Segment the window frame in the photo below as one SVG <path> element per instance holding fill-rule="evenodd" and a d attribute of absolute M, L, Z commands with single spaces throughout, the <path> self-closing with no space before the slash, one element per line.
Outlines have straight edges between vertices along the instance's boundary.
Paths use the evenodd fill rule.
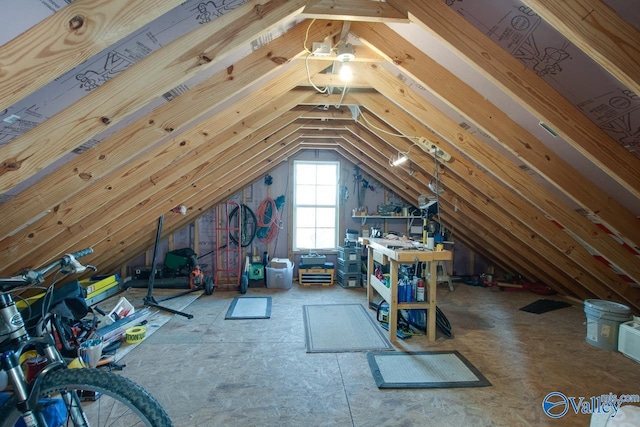
<path fill-rule="evenodd" d="M 292 222 L 291 247 L 293 252 L 306 252 L 310 251 L 319 252 L 323 252 L 336 251 L 339 244 L 340 217 L 341 213 L 339 189 L 340 185 L 341 162 L 338 160 L 312 160 L 298 159 L 293 161 L 292 169 L 293 167 L 292 210 Z M 305 204 L 298 204 L 297 196 L 298 178 L 297 164 L 326 165 L 333 165 L 335 168 L 335 199 L 332 205 L 321 205 L 315 204 L 311 205 Z M 298 208 L 301 207 L 328 207 L 333 208 L 335 212 L 334 217 L 334 228 L 333 247 L 311 248 L 297 247 L 298 218 L 297 217 Z"/>

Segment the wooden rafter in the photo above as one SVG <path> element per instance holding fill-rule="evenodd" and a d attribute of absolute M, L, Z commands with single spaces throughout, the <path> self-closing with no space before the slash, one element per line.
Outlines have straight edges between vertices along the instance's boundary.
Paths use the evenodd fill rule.
<path fill-rule="evenodd" d="M 349 21 L 395 22 L 408 22 L 408 18 L 406 14 L 398 11 L 386 2 L 373 1 L 369 0 L 318 0 L 310 2 L 303 11 L 302 15 L 309 18 L 326 19 L 339 19 Z"/>
<path fill-rule="evenodd" d="M 423 116 L 429 127 L 449 141 L 455 141 L 456 150 L 462 151 L 503 184 L 510 188 L 523 198 L 575 234 L 633 279 L 640 282 L 640 264 L 635 256 L 611 237 L 594 223 L 568 207 L 556 194 L 537 182 L 501 153 L 484 144 L 427 101 L 417 95 L 400 82 L 391 73 L 373 64 L 367 68 L 369 79 L 377 90 L 415 116 Z M 549 227 L 553 226 L 549 220 Z"/>
<path fill-rule="evenodd" d="M 560 233 L 536 208 L 516 197 L 475 165 L 464 160 L 463 156 L 447 164 L 446 168 L 459 176 L 462 181 L 472 186 L 473 190 L 466 189 L 462 186 L 452 190 L 457 194 L 476 206 L 482 206 L 492 217 L 499 218 L 499 222 L 526 247 L 569 271 L 574 271 L 573 276 L 588 289 L 604 298 L 611 297 L 612 289 L 623 298 L 633 305 L 640 304 L 640 295 L 633 290 L 608 268 L 594 258 L 583 248 L 564 233 Z M 385 99 L 394 99 L 397 103 L 399 98 L 395 95 L 390 98 L 368 94 L 355 94 L 351 94 L 376 115 L 408 135 L 415 134 L 416 130 L 423 126 L 410 117 L 403 111 L 384 102 Z M 428 114 L 421 114 L 416 107 L 413 112 L 428 124 L 431 120 Z M 456 152 L 454 145 L 448 145 L 443 148 L 449 152 Z M 597 271 L 598 280 L 594 280 L 587 271 Z M 546 244 L 542 240 L 552 243 L 553 247 Z M 565 259 L 570 257 L 575 263 Z M 505 216 L 505 209 L 509 215 Z M 453 185 L 455 181 L 448 184 Z"/>
<path fill-rule="evenodd" d="M 280 86 L 274 82 L 273 87 L 244 98 L 220 113 L 216 117 L 157 147 L 135 159 L 134 163 L 115 170 L 107 177 L 75 195 L 55 210 L 25 229 L 2 240 L 4 246 L 0 251 L 0 257 L 3 261 L 3 271 L 13 273 L 48 252 L 59 253 L 74 245 L 81 239 L 101 229 L 110 230 L 104 226 L 122 211 L 133 212 L 143 203 L 145 209 L 150 208 L 146 200 L 174 181 L 171 191 L 178 192 L 180 182 L 188 186 L 188 175 L 193 173 L 194 179 L 202 168 L 215 165 L 214 159 L 226 149 L 231 149 L 239 139 L 260 127 L 264 127 L 263 132 L 268 132 L 268 122 L 297 104 L 307 94 L 287 91 L 306 75 L 304 70 L 292 69 L 280 76 Z M 179 165 L 192 162 L 193 172 L 188 172 Z M 226 130 L 227 134 L 219 142 L 211 138 Z M 248 125 L 252 113 L 256 114 L 255 129 Z M 252 111 L 262 105 L 267 105 L 259 114 Z M 12 259 L 12 253 L 22 253 L 21 259 Z M 282 92 L 286 95 L 285 101 L 278 97 Z M 126 224 L 135 220 L 133 215 Z M 227 119 L 220 120 L 226 113 Z M 274 100 L 281 101 L 278 105 Z"/>
<path fill-rule="evenodd" d="M 529 253 L 523 253 L 518 248 L 513 246 L 513 240 L 500 225 L 496 224 L 491 225 L 491 218 L 483 217 L 480 213 L 472 211 L 474 208 L 470 205 L 462 210 L 454 207 L 445 201 L 442 205 L 443 217 L 448 221 L 455 221 L 454 235 L 460 233 L 467 237 L 465 245 L 482 254 L 486 252 L 493 256 L 494 262 L 501 264 L 508 263 L 502 268 L 509 272 L 516 272 L 523 275 L 532 282 L 543 283 L 548 285 L 557 291 L 565 295 L 572 295 L 582 299 L 592 298 L 596 296 L 585 288 L 578 285 L 572 277 L 548 260 L 538 257 L 532 259 Z"/>
<path fill-rule="evenodd" d="M 72 105 L 30 131 L 0 147 L 0 159 L 4 160 L 0 167 L 0 192 L 6 191 L 54 162 L 70 151 L 121 120 L 129 114 L 198 73 L 214 65 L 238 48 L 246 44 L 275 25 L 299 13 L 306 4 L 304 0 L 271 0 L 256 8 L 255 1 L 250 1 L 207 24 L 199 27 L 147 56 L 88 94 Z M 154 70 L 154 74 L 149 74 L 149 70 Z"/>
<path fill-rule="evenodd" d="M 469 206 L 482 206 L 484 212 L 495 224 L 490 226 L 492 238 L 502 242 L 512 242 L 516 238 L 539 254 L 535 255 L 528 253 L 529 259 L 536 258 L 539 264 L 544 264 L 548 262 L 558 256 L 556 251 L 544 242 L 533 240 L 529 231 L 513 217 L 506 212 L 497 204 L 493 203 L 487 198 L 478 195 L 478 191 L 466 181 L 464 175 L 455 176 L 448 173 L 444 179 L 446 183 L 446 192 L 451 192 L 463 200 L 467 201 Z M 434 164 L 429 160 L 422 160 L 426 156 L 417 154 L 411 160 L 419 168 L 425 169 Z M 600 295 L 611 296 L 611 292 L 603 285 L 592 280 L 589 285 L 598 290 Z M 567 260 L 559 262 L 566 265 L 568 270 L 578 274 L 584 275 L 579 267 Z M 369 143 L 376 151 L 383 151 L 385 147 L 376 147 L 377 142 L 373 142 L 369 139 Z M 416 180 L 422 183 L 429 181 L 431 177 Z M 477 214 L 470 213 L 475 221 L 479 221 Z M 423 192 L 430 192 L 423 183 Z M 576 284 L 568 284 L 569 288 L 575 288 Z M 460 170 L 465 171 L 465 165 L 461 165 Z M 503 229 L 508 224 L 509 230 Z M 446 169 L 453 167 L 447 164 Z M 371 102 L 364 105 L 371 106 Z M 369 121 L 375 121 L 373 117 Z M 556 283 L 552 280 L 550 284 Z M 482 241 L 481 236 L 477 237 Z M 375 126 L 379 126 L 376 121 Z"/>
<path fill-rule="evenodd" d="M 428 178 L 413 175 L 407 176 L 403 174 L 399 179 L 391 171 L 405 172 L 398 168 L 388 168 L 387 157 L 376 153 L 385 151 L 378 141 L 372 141 L 371 137 L 367 135 L 367 142 L 364 146 L 358 143 L 352 138 L 343 135 L 346 141 L 354 147 L 356 155 L 373 169 L 375 176 L 382 176 L 387 178 L 387 186 L 391 189 L 406 197 L 406 191 L 398 187 L 405 184 L 413 191 L 422 190 L 412 194 L 408 200 L 415 200 L 420 193 L 430 192 L 424 182 L 428 182 Z M 543 264 L 548 266 L 544 270 L 547 276 L 546 282 L 551 284 L 560 291 L 567 293 L 567 289 L 573 294 L 579 294 L 583 292 L 579 286 L 571 281 L 566 285 L 566 276 L 557 274 L 548 259 L 537 257 L 534 265 L 531 255 L 523 256 L 516 254 L 507 256 L 500 252 L 499 256 L 523 272 L 530 272 L 529 277 L 539 277 L 540 273 L 539 269 Z M 482 242 L 482 246 L 490 253 L 494 243 L 508 245 L 513 242 L 513 236 L 504 231 L 499 224 L 490 225 L 489 217 L 482 219 L 478 213 L 471 213 L 467 212 L 465 216 L 468 221 L 472 216 L 476 224 L 474 225 L 475 235 L 475 240 Z M 464 182 L 449 188 L 440 199 L 446 205 L 448 196 Z M 516 257 L 518 262 L 511 261 L 511 257 Z M 349 145 L 342 146 L 349 151 Z"/>
<path fill-rule="evenodd" d="M 278 146 L 272 147 L 270 151 L 263 151 L 263 158 L 258 160 L 252 158 L 253 163 L 250 167 L 242 161 L 242 154 L 237 154 L 238 160 L 230 163 L 233 167 L 238 166 L 248 171 L 239 176 L 232 169 L 222 177 L 218 173 L 212 172 L 205 177 L 210 181 L 215 181 L 220 178 L 219 184 L 215 187 L 209 187 L 192 200 L 186 199 L 189 207 L 187 216 L 171 215 L 167 217 L 164 228 L 167 234 L 175 232 L 192 222 L 199 216 L 223 201 L 273 168 L 274 165 L 300 149 L 294 143 L 285 148 Z M 118 234 L 121 240 L 115 242 L 122 248 L 122 253 L 115 256 L 108 250 L 115 245 L 111 243 L 104 243 L 97 246 L 96 252 L 101 254 L 96 260 L 100 265 L 104 265 L 106 269 L 114 269 L 120 266 L 123 259 L 127 260 L 131 259 L 149 247 L 149 231 L 151 227 L 145 229 L 133 228 L 120 231 Z M 153 218 L 149 214 L 141 223 L 149 222 L 153 225 Z"/>
<path fill-rule="evenodd" d="M 523 0 L 524 4 L 528 6 L 542 18 L 619 80 L 623 84 L 637 95 L 640 94 L 640 31 L 631 24 L 621 17 L 602 0 L 566 0 L 562 1 L 546 0 Z"/>
<path fill-rule="evenodd" d="M 286 130 L 290 126 L 285 124 L 289 119 L 281 117 L 270 122 L 270 129 L 266 127 L 241 139 L 244 146 L 249 147 L 245 150 L 227 150 L 220 156 L 215 157 L 218 167 L 206 169 L 199 178 L 197 182 L 206 184 L 187 188 L 179 194 L 179 200 L 174 201 L 189 206 L 188 211 L 192 216 L 179 222 L 183 225 L 192 220 L 194 212 L 197 217 L 225 198 L 233 194 L 272 168 L 284 158 L 300 150 L 300 145 L 295 138 L 287 139 L 294 129 Z M 143 239 L 137 251 L 128 252 L 129 256 L 123 259 L 130 259 L 137 255 L 142 248 L 148 247 L 149 240 L 144 241 L 146 235 L 137 233 L 132 239 Z M 127 245 L 131 244 L 132 240 L 127 233 L 133 233 L 137 230 L 130 228 L 118 231 L 117 237 L 124 239 Z M 304 114 L 303 110 L 290 111 L 292 116 Z M 173 228 L 169 227 L 167 232 L 179 229 L 179 225 Z M 282 99 L 274 102 L 283 101 L 290 94 L 284 94 Z M 168 211 L 170 204 L 164 203 L 163 207 Z M 243 170 L 243 174 L 238 174 L 238 170 Z M 219 134 L 220 139 L 227 135 Z M 281 130 L 274 133 L 275 128 Z M 118 261 L 122 263 L 122 256 Z"/>
<path fill-rule="evenodd" d="M 230 68 L 217 73 L 170 102 L 145 115 L 128 126 L 104 139 L 96 148 L 76 157 L 51 173 L 47 179 L 34 184 L 0 206 L 0 215 L 4 218 L 0 225 L 0 239 L 14 232 L 26 222 L 30 222 L 81 190 L 103 178 L 107 174 L 151 147 L 161 138 L 168 135 L 176 136 L 192 123 L 260 79 L 273 74 L 291 59 L 304 54 L 302 44 L 308 24 L 301 23 L 282 37 L 256 51 L 239 61 Z M 329 37 L 340 29 L 328 21 L 322 25 L 312 26 L 310 37 Z M 313 75 L 325 65 L 312 62 L 309 66 Z M 273 61 L 273 56 L 284 60 Z M 108 200 L 106 193 L 102 200 Z M 287 90 L 288 86 L 279 90 Z"/>
<path fill-rule="evenodd" d="M 415 23 L 441 41 L 477 70 L 517 101 L 532 114 L 555 130 L 563 139 L 635 196 L 640 198 L 640 160 L 624 148 L 595 124 L 587 118 L 574 106 L 549 85 L 448 7 L 445 3 L 437 1 L 426 3 L 416 0 L 389 0 L 388 2 L 400 10 L 408 11 L 411 21 Z"/>
<path fill-rule="evenodd" d="M 320 20 L 302 23 L 207 81 L 106 139 L 0 207 L 0 258 L 7 273 L 75 247 L 94 246 L 97 255 L 89 259 L 107 270 L 117 268 L 152 244 L 157 216 L 182 203 L 190 207 L 187 216 L 170 216 L 164 225 L 167 234 L 177 230 L 265 173 L 281 161 L 308 148 L 334 151 L 376 176 L 393 192 L 410 201 L 426 191 L 434 166 L 433 157 L 406 140 L 353 121 L 353 112 L 344 106 L 360 105 L 377 129 L 426 137 L 455 156 L 441 174 L 446 192 L 441 198 L 445 221 L 460 230 L 467 245 L 535 280 L 540 278 L 566 295 L 619 300 L 640 310 L 640 294 L 569 235 L 558 230 L 542 212 L 549 214 L 635 279 L 640 279 L 638 262 L 592 224 L 546 192 L 510 160 L 488 149 L 382 68 L 381 59 L 391 61 L 486 132 L 569 197 L 626 238 L 638 244 L 637 220 L 603 194 L 575 185 L 581 177 L 502 112 L 380 22 L 412 21 L 444 40 L 523 105 L 550 124 L 571 144 L 584 144 L 580 151 L 638 197 L 640 193 L 637 161 L 579 113 L 562 98 L 439 1 L 397 0 L 310 1 L 253 0 L 219 18 L 207 31 L 199 29 L 163 47 L 45 123 L 0 148 L 0 192 L 13 186 L 165 91 L 222 59 L 225 55 L 295 15 L 341 20 L 344 24 Z M 303 44 L 308 29 L 310 42 L 335 38 L 342 28 L 366 41 L 354 64 L 355 80 L 342 97 L 343 84 L 332 73 L 318 74 L 334 57 L 299 59 L 306 55 Z M 591 55 L 618 77 L 638 83 L 636 64 L 607 65 L 629 46 L 638 51 L 635 40 L 609 53 L 604 46 L 594 44 Z M 132 5 L 116 0 L 104 0 L 105 22 L 148 2 Z M 551 14 L 557 18 L 571 13 L 567 30 L 580 37 L 572 19 L 580 15 L 576 0 L 571 0 Z M 411 149 L 411 168 L 389 168 L 389 155 Z M 107 40 L 94 40 L 76 30 L 86 43 L 77 55 L 87 55 Z M 152 15 L 117 22 L 121 36 Z M 306 75 L 306 63 L 315 85 L 333 88 L 331 95 L 313 93 Z M 62 70 L 76 60 L 63 51 L 55 56 Z M 40 36 L 16 38 L 16 43 L 37 40 L 40 52 L 48 43 Z M 230 107 L 224 104 L 245 89 L 254 87 Z M 604 22 L 598 9 L 589 23 L 592 27 Z M 49 41 L 52 45 L 65 40 L 66 29 Z M 620 35 L 613 30 L 605 35 L 605 46 Z M 61 70 L 55 69 L 43 76 L 44 83 Z M 548 4 L 548 0 L 524 0 L 526 4 Z M 331 109 L 322 114 L 317 105 L 326 105 Z M 0 57 L 12 52 L 0 47 Z M 606 144 L 604 153 L 593 144 Z M 24 55 L 25 65 L 36 60 Z M 72 5 L 93 4 L 79 0 Z M 102 21 L 96 28 L 108 30 Z M 203 120 L 213 110 L 216 116 Z M 149 68 L 157 70 L 149 79 Z M 15 253 L 25 256 L 16 262 Z"/>
<path fill-rule="evenodd" d="M 7 108 L 127 35 L 162 15 L 181 3 L 181 0 L 171 0 L 160 2 L 149 0 L 132 1 L 126 0 L 106 0 L 98 2 L 91 0 L 76 0 L 7 43 L 0 50 L 0 76 L 0 110 Z"/>
<path fill-rule="evenodd" d="M 514 154 L 528 166 L 588 212 L 600 218 L 610 229 L 615 230 L 632 242 L 640 243 L 640 231 L 635 216 L 626 208 L 611 198 L 595 184 L 588 185 L 589 181 L 570 165 L 483 96 L 442 66 L 436 61 L 408 43 L 403 43 L 404 39 L 385 25 L 361 23 L 353 23 L 352 29 L 362 41 L 369 44 L 436 96 L 468 119 Z"/>

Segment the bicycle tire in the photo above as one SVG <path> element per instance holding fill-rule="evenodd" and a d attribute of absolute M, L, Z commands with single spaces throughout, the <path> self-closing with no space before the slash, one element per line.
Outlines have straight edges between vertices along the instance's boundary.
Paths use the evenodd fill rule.
<path fill-rule="evenodd" d="M 172 422 L 160 404 L 143 388 L 125 377 L 97 369 L 83 368 L 81 369 L 65 369 L 49 373 L 43 379 L 40 389 L 41 397 L 52 397 L 59 396 L 58 392 L 70 390 L 81 390 L 85 392 L 97 392 L 101 393 L 94 402 L 82 402 L 83 411 L 91 426 L 112 425 L 124 426 L 145 425 L 151 427 L 172 427 Z M 0 408 L 0 427 L 13 427 L 20 417 L 20 413 L 16 409 L 13 395 Z M 116 424 L 111 424 L 112 419 L 102 420 L 103 415 L 109 417 L 114 416 L 118 418 Z M 43 404 L 41 400 L 38 407 L 34 412 L 43 410 Z M 76 425 L 69 418 L 66 425 Z"/>

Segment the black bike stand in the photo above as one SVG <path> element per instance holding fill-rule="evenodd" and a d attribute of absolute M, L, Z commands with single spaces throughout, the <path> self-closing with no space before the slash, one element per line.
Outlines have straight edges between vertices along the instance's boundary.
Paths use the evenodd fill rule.
<path fill-rule="evenodd" d="M 143 301 L 146 306 L 154 307 L 174 314 L 183 316 L 191 320 L 194 316 L 190 314 L 186 313 L 160 305 L 153 296 L 153 291 L 157 261 L 157 257 L 164 217 L 164 214 L 159 217 L 153 255 L 152 266 L 148 287 L 148 293 Z M 180 293 L 180 294 L 165 298 L 159 301 L 163 301 L 187 294 L 195 290 L 189 290 L 189 291 Z"/>

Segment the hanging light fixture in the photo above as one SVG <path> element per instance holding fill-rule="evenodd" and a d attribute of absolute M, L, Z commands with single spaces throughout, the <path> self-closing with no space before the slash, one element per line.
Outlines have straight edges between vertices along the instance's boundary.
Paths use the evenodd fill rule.
<path fill-rule="evenodd" d="M 341 66 L 339 73 L 339 75 L 340 79 L 344 82 L 348 82 L 352 80 L 353 74 L 350 66 L 348 62 L 344 62 Z"/>
<path fill-rule="evenodd" d="M 355 59 L 354 49 L 351 43 L 344 43 L 339 45 L 336 52 L 337 56 L 336 59 L 342 63 L 339 73 L 340 80 L 347 82 L 351 80 L 353 75 L 349 62 Z"/>
<path fill-rule="evenodd" d="M 397 166 L 407 161 L 408 159 L 407 155 L 402 153 L 398 153 L 398 155 L 392 162 L 392 166 Z"/>

